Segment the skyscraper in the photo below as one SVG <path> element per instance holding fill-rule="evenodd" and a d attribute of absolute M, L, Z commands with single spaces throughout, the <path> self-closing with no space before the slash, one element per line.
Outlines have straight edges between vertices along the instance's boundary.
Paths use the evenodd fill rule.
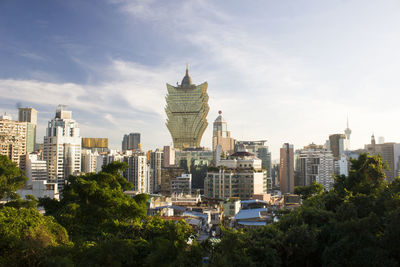
<path fill-rule="evenodd" d="M 222 116 L 222 111 L 218 111 L 218 116 L 214 122 L 213 127 L 213 137 L 212 141 L 213 149 L 214 153 L 215 153 L 217 146 L 220 145 L 221 147 L 221 152 L 225 153 L 226 154 L 232 154 L 234 151 L 234 140 L 235 139 L 231 138 L 230 133 L 227 129 L 227 123 Z"/>
<path fill-rule="evenodd" d="M 150 152 L 150 176 L 151 174 L 149 187 L 150 189 L 150 193 L 158 192 L 160 190 L 161 182 L 161 171 L 163 159 L 163 150 L 159 149 L 155 149 L 157 150 L 153 152 Z"/>
<path fill-rule="evenodd" d="M 18 121 L 27 123 L 27 128 L 26 147 L 27 153 L 31 153 L 35 150 L 36 138 L 37 117 L 37 111 L 33 108 L 25 107 L 27 108 L 19 108 L 18 111 Z"/>
<path fill-rule="evenodd" d="M 209 111 L 207 90 L 208 84 L 205 82 L 197 86 L 193 84 L 188 72 L 188 68 L 186 68 L 186 73 L 180 85 L 174 86 L 167 84 L 168 93 L 166 97 L 167 105 L 165 109 L 168 118 L 167 119 L 166 125 L 171 135 L 173 142 L 175 148 L 180 149 L 191 147 L 200 147 L 201 138 L 208 124 L 206 118 Z"/>
<path fill-rule="evenodd" d="M 66 110 L 64 105 L 59 105 L 56 110 L 56 116 L 52 120 L 48 122 L 48 126 L 46 130 L 46 135 L 44 138 L 44 152 L 43 150 L 44 159 L 47 163 L 49 180 L 57 181 L 60 191 L 62 191 L 64 185 L 69 176 L 81 172 L 81 139 L 79 126 L 77 122 L 72 119 L 71 112 Z"/>
<path fill-rule="evenodd" d="M 135 150 L 140 149 L 140 133 L 132 133 L 124 135 L 122 143 L 122 151 L 130 150 L 134 149 Z"/>
<path fill-rule="evenodd" d="M 294 150 L 293 145 L 292 145 L 288 143 L 284 143 L 284 144 L 280 150 L 280 187 L 282 194 L 289 193 L 293 193 L 294 189 Z"/>
<path fill-rule="evenodd" d="M 343 134 L 334 134 L 329 136 L 330 149 L 332 152 L 333 156 L 335 160 L 339 160 L 342 155 L 343 155 L 344 151 L 344 147 L 346 136 Z"/>

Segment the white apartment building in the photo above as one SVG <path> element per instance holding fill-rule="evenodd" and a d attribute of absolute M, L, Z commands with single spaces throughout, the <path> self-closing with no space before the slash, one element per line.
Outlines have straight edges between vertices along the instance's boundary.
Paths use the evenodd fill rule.
<path fill-rule="evenodd" d="M 46 135 L 44 138 L 44 158 L 47 163 L 49 179 L 58 183 L 60 191 L 62 191 L 64 185 L 69 176 L 80 173 L 81 169 L 81 139 L 79 125 L 71 116 L 71 111 L 67 111 L 63 105 L 58 105 L 55 118 L 48 122 L 48 126 L 46 130 Z"/>
<path fill-rule="evenodd" d="M 97 151 L 92 152 L 92 151 L 87 149 L 83 149 L 82 151 L 81 160 L 81 172 L 86 174 L 87 173 L 97 173 L 97 162 L 99 154 Z"/>
<path fill-rule="evenodd" d="M 38 159 L 38 155 L 33 153 L 34 154 L 28 154 L 26 160 L 26 175 L 28 178 L 28 184 L 32 184 L 32 181 L 41 180 L 47 180 L 48 178 L 47 168 L 47 164 L 45 160 L 40 160 Z"/>
<path fill-rule="evenodd" d="M 334 160 L 332 152 L 321 149 L 315 148 L 317 149 L 305 149 L 300 151 L 299 159 L 300 161 L 300 185 L 308 186 L 315 182 L 319 183 L 324 186 L 325 190 L 330 190 L 334 183 L 334 177 L 333 179 L 334 171 Z"/>
<path fill-rule="evenodd" d="M 148 193 L 148 172 L 147 157 L 143 155 L 137 154 L 129 155 L 123 157 L 125 158 L 122 160 L 127 163 L 129 167 L 123 172 L 123 176 L 130 182 L 133 184 L 133 190 L 142 193 Z"/>

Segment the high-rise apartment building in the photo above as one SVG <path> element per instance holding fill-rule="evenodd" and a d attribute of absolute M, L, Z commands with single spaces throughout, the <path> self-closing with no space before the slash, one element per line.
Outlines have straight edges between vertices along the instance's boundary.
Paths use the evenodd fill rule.
<path fill-rule="evenodd" d="M 230 133 L 227 129 L 227 123 L 223 117 L 222 116 L 222 111 L 218 111 L 218 116 L 214 122 L 213 127 L 213 136 L 212 143 L 213 151 L 216 151 L 217 145 L 221 146 L 221 152 L 225 154 L 225 155 L 229 155 L 234 153 L 234 140 L 235 139 L 231 138 Z"/>
<path fill-rule="evenodd" d="M 56 116 L 52 120 L 48 122 L 48 126 L 46 130 L 46 135 L 44 138 L 44 145 L 43 156 L 47 163 L 49 179 L 58 183 L 60 191 L 62 191 L 66 181 L 70 175 L 78 174 L 81 170 L 81 139 L 79 126 L 77 122 L 72 119 L 72 112 L 67 110 L 65 105 L 59 105 L 56 110 Z"/>
<path fill-rule="evenodd" d="M 124 135 L 122 143 L 122 151 L 131 150 L 140 150 L 140 143 L 141 145 L 140 137 L 140 133 L 132 133 Z"/>
<path fill-rule="evenodd" d="M 167 105 L 165 109 L 168 118 L 167 119 L 166 125 L 171 135 L 175 149 L 182 149 L 190 147 L 200 147 L 201 138 L 208 124 L 206 118 L 209 111 L 207 88 L 208 86 L 207 81 L 197 86 L 193 84 L 188 72 L 188 68 L 186 68 L 186 73 L 180 85 L 174 86 L 167 84 L 168 93 L 166 97 Z"/>
<path fill-rule="evenodd" d="M 285 143 L 280 150 L 280 186 L 281 192 L 282 194 L 289 193 L 293 193 L 294 191 L 294 150 L 293 145 L 289 144 L 290 143 Z"/>
<path fill-rule="evenodd" d="M 130 182 L 133 184 L 133 190 L 142 193 L 148 193 L 148 182 L 147 157 L 144 155 L 137 153 L 130 155 L 124 156 L 123 161 L 127 163 L 129 167 L 123 172 L 123 176 Z"/>
<path fill-rule="evenodd" d="M 97 167 L 97 163 L 99 154 L 96 149 L 94 152 L 92 150 L 86 149 L 82 149 L 81 162 L 81 172 L 86 174 L 87 173 L 96 173 L 98 169 Z"/>
<path fill-rule="evenodd" d="M 300 164 L 299 169 L 299 185 L 306 186 L 310 185 L 314 182 L 320 183 L 326 190 L 330 190 L 334 183 L 333 175 L 334 173 L 334 160 L 332 152 L 321 148 L 315 147 L 314 148 L 308 147 L 303 148 L 305 149 L 300 150 L 299 155 Z M 342 161 L 338 161 L 337 164 L 343 163 Z M 338 169 L 342 166 L 338 165 Z"/>
<path fill-rule="evenodd" d="M 157 149 L 153 152 L 150 152 L 150 193 L 154 193 L 160 191 L 161 183 L 161 173 L 163 158 L 163 152 L 161 149 Z"/>
<path fill-rule="evenodd" d="M 6 156 L 13 162 L 17 164 L 21 169 L 25 169 L 26 146 L 27 130 L 27 123 L 23 122 L 13 121 L 10 116 L 5 114 L 0 117 L 0 154 Z"/>
<path fill-rule="evenodd" d="M 19 108 L 18 111 L 18 121 L 27 123 L 27 128 L 26 147 L 27 153 L 31 153 L 35 151 L 36 139 L 37 116 L 37 111 L 33 108 L 25 107 L 27 108 Z"/>

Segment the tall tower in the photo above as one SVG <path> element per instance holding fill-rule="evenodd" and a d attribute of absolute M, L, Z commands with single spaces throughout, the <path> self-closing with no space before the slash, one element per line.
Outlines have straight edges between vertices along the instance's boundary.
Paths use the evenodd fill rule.
<path fill-rule="evenodd" d="M 284 143 L 284 144 L 280 150 L 280 187 L 282 194 L 289 193 L 293 193 L 294 191 L 294 150 L 293 145 L 288 143 Z"/>
<path fill-rule="evenodd" d="M 231 154 L 234 152 L 234 140 L 235 139 L 231 138 L 230 133 L 227 129 L 227 123 L 222 116 L 222 111 L 218 111 L 218 116 L 214 122 L 213 127 L 213 140 L 212 138 L 213 151 L 215 151 L 217 146 L 221 144 L 222 152 L 226 153 Z"/>
<path fill-rule="evenodd" d="M 350 128 L 349 127 L 349 122 L 347 117 L 347 127 L 344 131 L 346 139 L 345 140 L 345 151 L 350 150 L 350 136 L 352 132 Z"/>
<path fill-rule="evenodd" d="M 200 147 L 201 138 L 208 124 L 206 118 L 209 111 L 207 88 L 208 86 L 207 81 L 197 86 L 193 84 L 188 72 L 188 67 L 186 67 L 186 73 L 180 85 L 174 86 L 167 84 L 168 93 L 166 97 L 167 105 L 165 109 L 168 118 L 167 119 L 166 125 L 170 132 L 173 142 L 175 148 L 180 149 L 191 147 Z"/>
<path fill-rule="evenodd" d="M 55 118 L 48 122 L 48 125 L 44 139 L 44 159 L 47 163 L 49 179 L 57 182 L 61 192 L 68 177 L 81 171 L 81 139 L 79 125 L 71 116 L 71 111 L 65 110 L 66 106 L 60 104 L 57 108 Z"/>

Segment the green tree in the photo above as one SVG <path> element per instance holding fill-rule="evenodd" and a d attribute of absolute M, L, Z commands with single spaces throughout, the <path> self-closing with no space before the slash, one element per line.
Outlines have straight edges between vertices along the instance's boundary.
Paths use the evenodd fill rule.
<path fill-rule="evenodd" d="M 12 207 L 2 207 L 0 210 L 0 266 L 35 266 L 42 265 L 45 261 L 49 252 L 53 247 L 66 246 L 72 245 L 70 244 L 66 230 L 51 217 L 47 216 L 42 216 L 35 208 L 21 208 L 17 209 Z"/>
<path fill-rule="evenodd" d="M 91 173 L 81 176 L 70 176 L 68 183 L 64 188 L 63 197 L 60 201 L 49 199 L 41 199 L 39 204 L 44 206 L 47 215 L 51 215 L 55 217 L 57 221 L 67 229 L 73 240 L 78 241 L 97 241 L 119 233 L 132 224 L 137 223 L 146 216 L 146 208 L 147 196 L 138 196 L 134 199 L 124 194 L 124 190 L 132 188 L 132 184 L 128 183 L 121 175 L 120 173 L 126 165 L 121 163 L 112 163 L 104 168 L 102 172 L 97 173 Z"/>
<path fill-rule="evenodd" d="M 0 155 L 0 199 L 8 198 L 9 199 L 16 199 L 17 197 L 16 191 L 24 186 L 25 182 L 27 181 L 27 177 L 25 177 L 23 171 L 18 168 L 16 164 L 11 161 L 7 156 Z"/>
<path fill-rule="evenodd" d="M 324 192 L 324 188 L 321 184 L 314 182 L 313 183 L 313 184 L 309 186 L 296 186 L 294 189 L 294 193 L 300 195 L 301 195 L 302 199 L 307 199 L 312 196 L 317 194 L 321 194 Z"/>

